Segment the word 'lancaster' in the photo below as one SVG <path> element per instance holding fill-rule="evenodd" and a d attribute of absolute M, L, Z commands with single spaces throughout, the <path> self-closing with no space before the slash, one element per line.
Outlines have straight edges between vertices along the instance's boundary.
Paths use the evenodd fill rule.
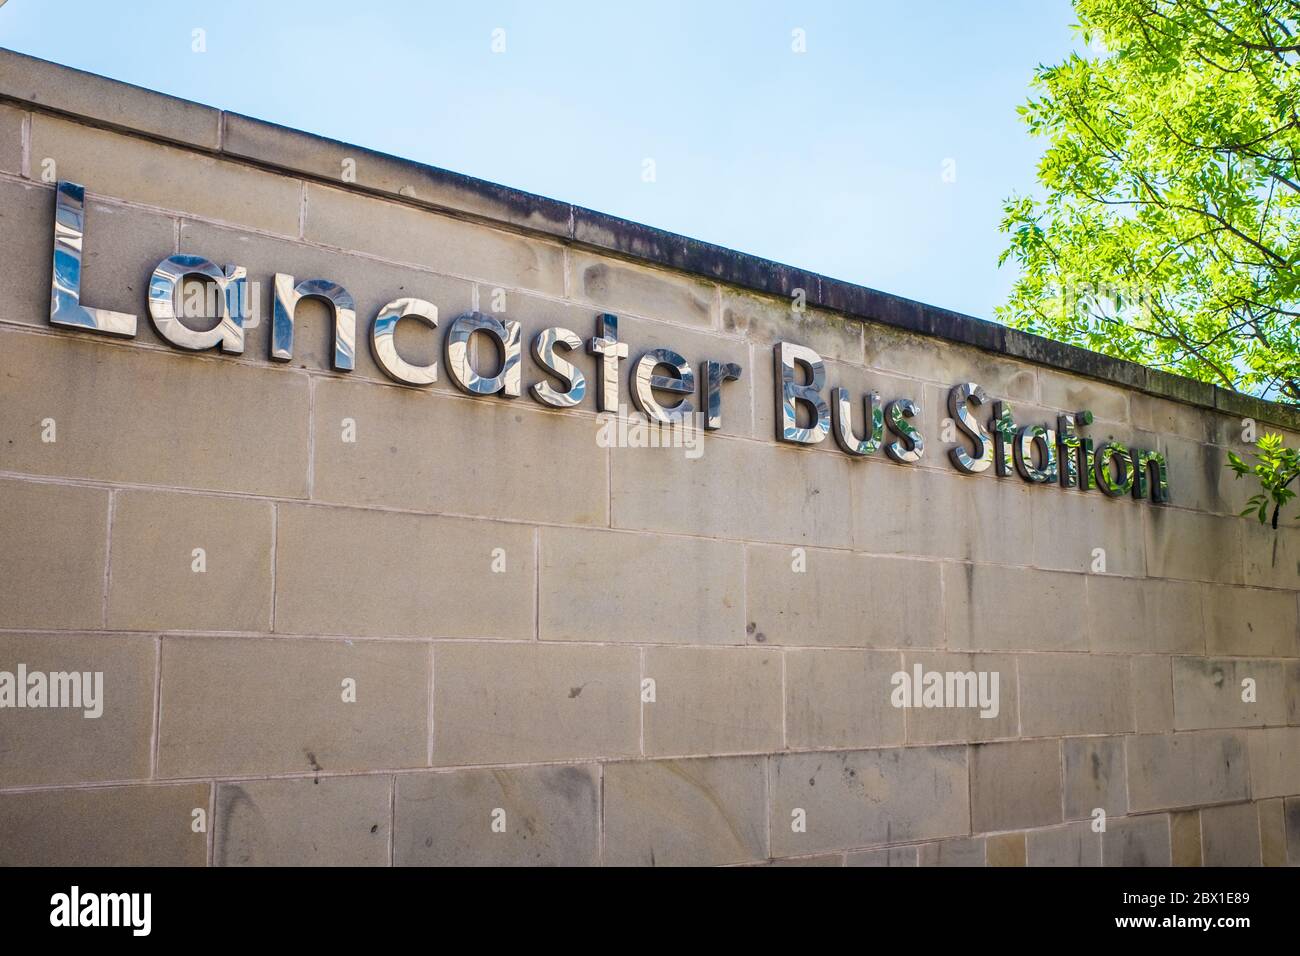
<path fill-rule="evenodd" d="M 1082 490 L 1099 489 L 1106 495 L 1169 501 L 1165 456 L 1110 440 L 1096 447 L 1080 430 L 1094 421 L 1090 410 L 1058 415 L 1055 426 L 1016 424 L 1010 403 L 992 400 L 977 382 L 954 385 L 947 396 L 951 423 L 965 440 L 948 449 L 949 462 L 962 474 L 976 474 L 993 469 L 994 475 Z M 881 451 L 900 464 L 921 461 L 927 442 L 915 423 L 922 409 L 912 398 L 897 398 L 884 405 L 874 391 L 863 397 L 863 437 L 853 425 L 853 400 L 846 388 L 836 387 L 825 396 L 826 372 L 821 356 L 808 347 L 781 341 L 774 346 L 777 441 L 812 446 L 832 434 L 841 451 L 856 459 Z M 247 268 L 237 265 L 220 266 L 201 256 L 179 253 L 161 260 L 148 282 L 148 313 L 159 336 L 180 349 L 243 354 L 246 329 L 255 326 L 249 301 Z M 597 316 L 595 335 L 586 341 L 568 328 L 544 328 L 531 342 L 531 356 L 547 378 L 529 385 L 529 396 L 539 404 L 555 408 L 580 407 L 589 392 L 586 374 L 564 356 L 584 350 L 595 359 L 594 402 L 599 413 L 619 412 L 620 361 L 629 358 L 629 346 L 618 338 L 618 317 L 608 313 Z M 678 425 L 696 416 L 695 395 L 698 386 L 702 428 L 711 431 L 722 428 L 722 385 L 740 378 L 743 370 L 737 363 L 705 360 L 697 371 L 681 354 L 663 347 L 646 350 L 633 362 L 628 387 L 634 406 L 651 423 Z M 522 328 L 519 322 L 475 311 L 452 320 L 443 341 L 443 356 L 453 384 L 468 395 L 516 398 L 522 395 Z M 50 324 L 128 338 L 136 335 L 137 316 L 82 305 L 80 284 L 85 225 L 85 189 L 78 184 L 60 180 L 56 190 Z M 356 304 L 346 288 L 327 278 L 302 279 L 275 273 L 269 359 L 285 363 L 293 358 L 296 306 L 306 297 L 326 304 L 333 321 L 333 369 L 349 373 L 355 368 Z M 438 361 L 415 365 L 397 353 L 396 328 L 406 318 L 435 330 L 439 324 L 437 305 L 416 297 L 400 297 L 380 307 L 370 326 L 370 349 L 379 368 L 393 381 L 411 387 L 426 387 L 438 381 Z M 179 301 L 187 279 L 203 279 L 216 289 L 211 327 L 200 331 L 183 322 Z M 496 373 L 484 376 L 474 365 L 469 342 L 479 332 L 494 344 L 499 359 Z M 987 426 L 974 416 L 972 407 L 991 410 Z"/>

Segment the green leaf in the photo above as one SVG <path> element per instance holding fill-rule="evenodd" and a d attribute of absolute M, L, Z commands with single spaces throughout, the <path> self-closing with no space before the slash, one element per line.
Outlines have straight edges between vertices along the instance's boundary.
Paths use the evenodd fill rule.
<path fill-rule="evenodd" d="M 1228 451 L 1226 467 L 1235 470 L 1237 479 L 1251 474 L 1258 482 L 1262 490 L 1249 497 L 1247 508 L 1240 512 L 1240 517 L 1255 513 L 1261 524 L 1267 523 L 1270 507 L 1280 510 L 1300 493 L 1292 484 L 1300 481 L 1300 451 L 1285 447 L 1280 433 L 1267 433 L 1256 441 L 1255 465 L 1249 465 L 1233 451 Z"/>

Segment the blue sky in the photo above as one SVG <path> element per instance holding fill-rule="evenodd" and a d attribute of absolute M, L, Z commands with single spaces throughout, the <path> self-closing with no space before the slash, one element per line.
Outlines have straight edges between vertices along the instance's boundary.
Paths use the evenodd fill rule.
<path fill-rule="evenodd" d="M 1042 144 L 1031 140 L 1016 116 L 1036 64 L 1056 62 L 1077 45 L 1069 0 L 867 0 L 832 2 L 757 0 L 606 0 L 602 2 L 351 2 L 11 0 L 0 7 L 0 45 L 158 90 L 550 196 L 873 287 L 985 317 L 1003 300 L 1015 275 L 995 262 L 1005 243 L 997 229 L 1003 197 L 1030 188 Z M 806 53 L 793 52 L 794 30 L 804 30 Z M 194 52 L 194 30 L 202 28 L 205 52 Z M 504 52 L 492 51 L 496 30 L 504 31 Z M 645 160 L 654 161 L 654 182 L 644 181 Z"/>

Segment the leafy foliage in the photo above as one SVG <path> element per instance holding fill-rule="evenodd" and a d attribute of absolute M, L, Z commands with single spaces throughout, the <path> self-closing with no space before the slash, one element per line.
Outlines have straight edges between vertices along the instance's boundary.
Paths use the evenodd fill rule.
<path fill-rule="evenodd" d="M 1000 316 L 1008 324 L 1157 368 L 1283 401 L 1300 402 L 1300 4 L 1297 0 L 1075 0 L 1080 37 L 1092 50 L 1035 71 L 1035 97 L 1019 110 L 1032 132 L 1050 141 L 1037 171 L 1042 197 L 1014 196 L 1006 201 L 1001 229 L 1010 239 L 999 263 L 1014 259 L 1022 271 Z"/>
<path fill-rule="evenodd" d="M 1228 452 L 1228 465 L 1236 474 L 1237 479 L 1254 474 L 1263 490 L 1249 498 L 1249 506 L 1240 514 L 1245 515 L 1255 513 L 1261 524 L 1265 522 L 1268 508 L 1273 505 L 1271 524 L 1277 530 L 1281 508 L 1298 493 L 1289 486 L 1300 477 L 1300 451 L 1285 447 L 1281 434 L 1269 433 L 1260 437 L 1256 443 L 1259 450 L 1254 466 L 1249 465 L 1235 452 Z"/>

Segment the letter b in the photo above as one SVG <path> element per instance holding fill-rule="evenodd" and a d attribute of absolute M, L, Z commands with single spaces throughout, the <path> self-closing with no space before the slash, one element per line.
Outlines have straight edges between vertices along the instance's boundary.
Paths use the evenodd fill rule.
<path fill-rule="evenodd" d="M 794 443 L 815 444 L 825 439 L 830 429 L 830 408 L 821 393 L 825 380 L 825 368 L 819 355 L 811 349 L 788 342 L 779 342 L 774 350 L 777 391 L 777 440 Z M 813 422 L 809 428 L 800 427 L 798 423 L 797 406 L 801 402 L 812 410 Z M 796 384 L 795 363 L 803 365 L 808 371 L 809 380 L 806 385 Z"/>

